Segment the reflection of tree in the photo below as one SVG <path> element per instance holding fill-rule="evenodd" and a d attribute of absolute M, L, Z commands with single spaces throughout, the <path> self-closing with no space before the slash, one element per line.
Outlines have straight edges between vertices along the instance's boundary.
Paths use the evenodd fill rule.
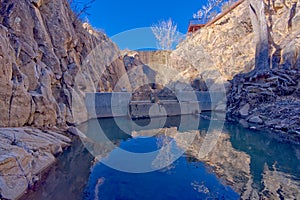
<path fill-rule="evenodd" d="M 208 194 L 210 192 L 208 188 L 205 186 L 203 182 L 201 184 L 196 181 L 195 181 L 191 183 L 191 185 L 193 188 L 195 190 L 200 193 Z"/>
<path fill-rule="evenodd" d="M 180 138 L 179 137 L 175 138 L 177 144 L 182 148 L 187 149 L 186 153 L 190 156 L 194 157 L 212 167 L 213 172 L 217 174 L 219 177 L 224 179 L 229 185 L 233 185 L 234 189 L 241 194 L 242 193 L 249 193 L 243 196 L 249 196 L 253 194 L 252 188 L 248 186 L 251 185 L 250 164 L 250 159 L 248 155 L 242 152 L 236 151 L 232 146 L 229 140 L 229 135 L 227 134 L 220 133 L 208 131 L 205 128 L 204 130 L 198 131 L 193 142 L 187 146 L 185 145 L 185 141 Z M 206 146 L 211 142 L 207 142 L 208 138 L 213 138 L 216 140 L 213 148 Z M 196 186 L 196 188 L 201 189 L 201 186 Z"/>
<path fill-rule="evenodd" d="M 167 134 L 168 129 L 164 129 L 164 134 L 161 134 L 157 136 L 157 146 L 160 150 L 156 158 L 153 162 L 154 167 L 159 169 L 163 167 L 164 167 L 163 170 L 166 171 L 175 168 L 174 163 L 173 163 L 175 159 L 175 155 L 172 151 L 172 142 L 171 144 L 172 138 L 168 137 Z"/>

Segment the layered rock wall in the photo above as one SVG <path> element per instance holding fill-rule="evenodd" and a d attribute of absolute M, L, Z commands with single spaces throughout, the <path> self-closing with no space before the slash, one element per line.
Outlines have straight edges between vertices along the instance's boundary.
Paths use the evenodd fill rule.
<path fill-rule="evenodd" d="M 33 126 L 51 126 L 77 123 L 87 120 L 87 113 L 84 104 L 84 97 L 86 92 L 120 90 L 115 87 L 117 81 L 126 71 L 118 49 L 105 35 L 92 30 L 90 26 L 84 25 L 77 19 L 71 10 L 67 0 L 48 0 L 38 1 L 26 0 L 22 1 L 16 0 L 1 0 L 0 17 L 0 110 L 0 127 L 17 127 L 26 125 Z"/>
<path fill-rule="evenodd" d="M 207 82 L 208 86 L 212 86 L 214 82 L 223 82 L 232 79 L 233 76 L 241 72 L 246 72 L 252 69 L 254 65 L 255 44 L 253 38 L 254 37 L 251 22 L 249 17 L 249 13 L 247 1 L 243 2 L 243 3 L 213 24 L 202 28 L 195 33 L 188 36 L 186 40 L 182 42 L 172 54 L 171 56 L 176 63 L 174 66 L 178 69 L 186 70 L 190 68 L 189 72 L 193 75 L 201 76 Z M 189 62 L 190 66 L 185 65 Z"/>
<path fill-rule="evenodd" d="M 63 151 L 63 149 L 70 145 L 71 141 L 68 137 L 62 135 L 60 131 L 56 130 L 55 132 L 51 131 L 43 131 L 27 127 L 22 128 L 0 128 L 0 144 L 1 148 L 0 155 L 0 199 L 16 199 L 22 195 L 26 190 L 34 185 L 40 178 L 40 174 L 50 166 L 54 164 L 56 160 L 54 156 Z"/>

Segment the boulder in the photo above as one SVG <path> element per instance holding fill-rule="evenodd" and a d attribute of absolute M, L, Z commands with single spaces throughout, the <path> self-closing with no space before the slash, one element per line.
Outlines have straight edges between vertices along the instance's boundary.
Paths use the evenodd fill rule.
<path fill-rule="evenodd" d="M 218 112 L 226 112 L 227 105 L 225 104 L 227 103 L 220 103 L 222 104 L 218 104 L 214 110 Z"/>
<path fill-rule="evenodd" d="M 248 103 L 246 104 L 242 107 L 240 108 L 239 113 L 241 116 L 242 117 L 244 118 L 248 116 L 249 114 L 250 106 Z"/>
<path fill-rule="evenodd" d="M 263 122 L 263 120 L 258 116 L 253 116 L 251 117 L 250 117 L 248 121 L 252 123 L 258 124 L 262 124 Z"/>
<path fill-rule="evenodd" d="M 1 149 L 0 154 L 0 197 L 6 199 L 17 199 L 30 187 L 37 181 L 37 176 L 51 165 L 55 163 L 55 155 L 62 152 L 62 149 L 70 145 L 71 141 L 70 139 L 60 134 L 53 131 L 43 131 L 36 129 L 25 127 L 23 128 L 0 128 L 0 145 Z"/>

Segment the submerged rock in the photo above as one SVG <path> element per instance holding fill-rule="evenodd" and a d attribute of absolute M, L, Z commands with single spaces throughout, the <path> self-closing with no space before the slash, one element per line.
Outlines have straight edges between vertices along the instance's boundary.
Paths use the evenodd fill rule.
<path fill-rule="evenodd" d="M 248 122 L 244 119 L 240 119 L 239 122 L 244 128 L 249 128 L 249 126 Z"/>

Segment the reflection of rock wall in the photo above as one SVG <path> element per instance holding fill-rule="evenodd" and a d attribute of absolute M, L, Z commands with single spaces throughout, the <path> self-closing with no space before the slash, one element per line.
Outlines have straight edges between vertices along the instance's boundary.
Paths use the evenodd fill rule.
<path fill-rule="evenodd" d="M 280 172 L 275 169 L 274 171 L 271 171 L 268 166 L 265 166 L 265 168 L 263 176 L 263 180 L 262 182 L 264 187 L 260 194 L 260 195 L 265 197 L 265 198 L 277 200 L 282 199 L 283 196 L 286 199 L 300 199 L 300 187 L 299 182 L 297 182 L 298 177 L 293 177 L 290 175 L 283 173 L 285 172 Z"/>
<path fill-rule="evenodd" d="M 25 125 L 44 126 L 51 126 L 59 124 L 78 122 L 86 120 L 87 114 L 84 108 L 84 92 L 109 91 L 113 89 L 118 79 L 126 72 L 117 48 L 105 35 L 87 30 L 82 25 L 75 17 L 66 1 L 54 0 L 55 1 L 46 0 L 33 3 L 37 1 L 10 1 L 0 0 L 1 7 L 0 12 L 0 83 L 1 89 L 0 94 L 0 126 L 21 126 Z M 97 45 L 98 47 L 91 55 L 90 53 Z M 76 116 L 79 111 L 80 115 Z"/>
<path fill-rule="evenodd" d="M 186 153 L 194 157 L 212 167 L 213 172 L 226 181 L 226 183 L 230 185 L 241 195 L 241 199 L 299 199 L 300 195 L 300 187 L 299 182 L 296 177 L 287 173 L 276 170 L 276 162 L 271 170 L 266 164 L 262 177 L 262 187 L 255 185 L 250 169 L 251 157 L 247 154 L 241 151 L 234 149 L 230 141 L 230 136 L 227 134 L 211 132 L 207 133 L 200 131 L 199 132 L 193 131 L 196 135 L 195 140 L 189 145 L 184 138 L 180 138 L 180 134 L 170 134 L 169 136 L 174 138 L 180 147 L 187 150 Z M 203 154 L 201 150 L 205 150 L 209 149 L 204 141 L 208 135 L 218 135 L 217 140 L 212 149 L 208 154 Z M 256 168 L 253 160 L 251 168 Z M 253 149 L 249 151 L 257 151 Z M 251 159 L 258 159 L 257 157 Z"/>
<path fill-rule="evenodd" d="M 237 192 L 242 193 L 246 187 L 249 181 L 251 181 L 250 168 L 250 157 L 245 153 L 234 150 L 229 140 L 229 135 L 224 134 L 220 133 L 214 147 L 208 154 L 203 157 L 201 153 L 201 147 L 202 147 L 206 134 L 198 133 L 194 141 L 188 148 L 187 153 L 200 160 L 205 162 L 207 164 L 212 167 L 214 172 L 218 174 L 218 176 L 224 179 L 228 184 L 233 186 Z M 180 145 L 182 144 L 182 141 L 175 141 Z M 207 133 L 210 134 L 218 134 L 216 133 Z"/>
<path fill-rule="evenodd" d="M 217 174 L 221 178 L 225 180 L 227 184 L 231 185 L 244 199 L 249 199 L 249 198 L 257 196 L 257 191 L 251 187 L 252 179 L 250 172 L 250 157 L 246 153 L 237 151 L 233 148 L 229 139 L 229 135 L 221 133 L 206 133 L 202 131 L 189 131 L 181 132 L 174 128 L 165 128 L 158 130 L 143 131 L 133 132 L 133 136 L 143 136 L 164 135 L 173 138 L 176 142 L 179 147 L 186 151 L 187 154 L 194 157 L 212 167 L 213 172 Z M 203 155 L 201 152 L 202 149 L 207 150 L 211 148 L 211 147 L 204 148 L 202 147 L 206 147 L 204 143 L 208 134 L 211 134 L 208 137 L 215 135 L 217 140 L 212 142 L 212 149 L 208 153 Z"/>

